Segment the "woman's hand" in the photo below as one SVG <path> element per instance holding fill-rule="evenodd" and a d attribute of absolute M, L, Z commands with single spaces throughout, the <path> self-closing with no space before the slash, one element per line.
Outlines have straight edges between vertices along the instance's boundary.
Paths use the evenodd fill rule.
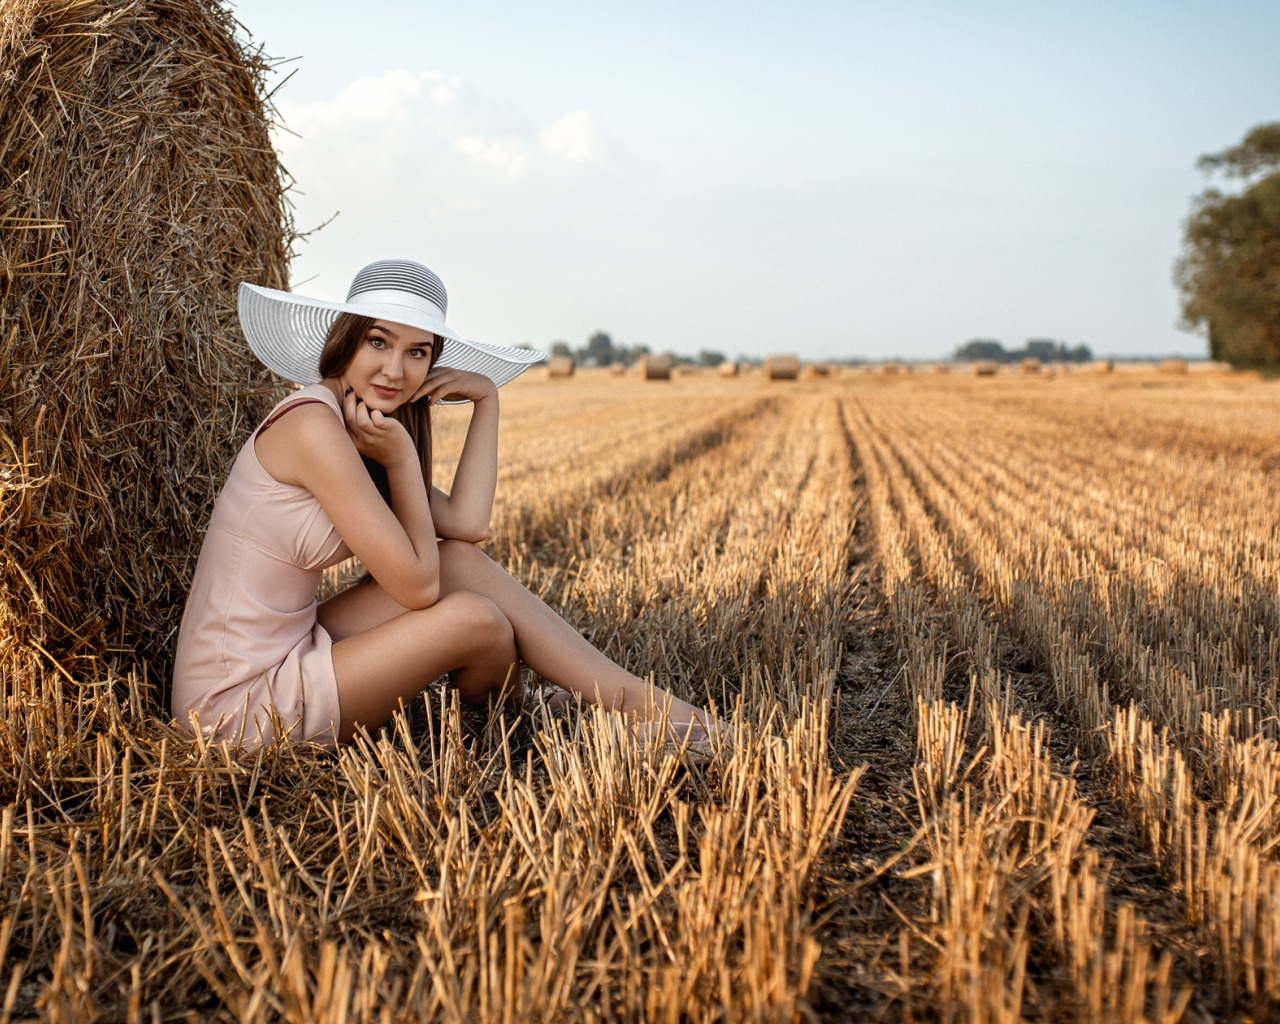
<path fill-rule="evenodd" d="M 410 401 L 426 400 L 431 404 L 449 400 L 464 400 L 476 403 L 496 397 L 497 390 L 491 379 L 479 373 L 444 367 L 431 370 Z"/>
<path fill-rule="evenodd" d="M 380 410 L 372 410 L 357 397 L 352 389 L 348 388 L 343 401 L 344 418 L 347 431 L 359 453 L 379 463 L 388 469 L 404 459 L 416 465 L 418 458 L 412 439 L 402 424 L 392 416 L 385 416 Z"/>

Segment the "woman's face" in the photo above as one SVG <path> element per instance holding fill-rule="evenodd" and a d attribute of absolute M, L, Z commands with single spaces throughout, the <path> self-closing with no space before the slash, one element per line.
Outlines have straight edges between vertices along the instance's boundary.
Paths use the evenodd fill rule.
<path fill-rule="evenodd" d="M 423 382 L 431 366 L 434 338 L 432 333 L 413 327 L 376 319 L 365 332 L 351 361 L 342 375 L 343 386 L 352 388 L 357 396 L 370 408 L 389 413 L 410 400 Z"/>

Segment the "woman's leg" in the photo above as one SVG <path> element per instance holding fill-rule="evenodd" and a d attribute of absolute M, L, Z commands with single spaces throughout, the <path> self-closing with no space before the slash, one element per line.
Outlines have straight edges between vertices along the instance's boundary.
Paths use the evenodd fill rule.
<path fill-rule="evenodd" d="M 322 604 L 320 620 L 334 639 L 333 656 L 341 714 L 340 741 L 351 740 L 358 724 L 374 728 L 388 720 L 401 700 L 409 700 L 435 679 L 448 673 L 466 703 L 478 704 L 503 692 L 519 694 L 519 666 L 510 623 L 494 603 L 477 594 L 460 591 L 447 594 L 428 609 L 400 610 L 391 616 L 378 616 L 379 596 L 386 597 L 376 585 L 359 585 L 338 596 L 353 595 L 344 602 Z"/>
<path fill-rule="evenodd" d="M 485 597 L 499 609 L 510 625 L 521 660 L 540 675 L 594 703 L 598 700 L 604 707 L 633 713 L 643 719 L 656 718 L 660 707 L 651 702 L 645 682 L 604 656 L 540 599 L 489 558 L 474 544 L 453 540 L 440 541 L 441 595 L 465 592 Z M 404 612 L 374 581 L 354 587 L 321 606 L 321 622 L 335 637 L 364 629 Z M 670 698 L 670 716 L 673 722 L 705 721 L 703 711 L 654 687 L 651 698 L 659 705 Z"/>

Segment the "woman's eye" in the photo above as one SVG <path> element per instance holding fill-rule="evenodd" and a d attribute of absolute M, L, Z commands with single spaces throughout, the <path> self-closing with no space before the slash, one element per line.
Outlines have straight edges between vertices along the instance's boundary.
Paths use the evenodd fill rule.
<path fill-rule="evenodd" d="M 410 350 L 410 354 L 416 358 L 425 358 L 427 354 L 425 350 L 418 348 Z"/>
<path fill-rule="evenodd" d="M 385 346 L 385 341 L 381 337 L 375 336 L 371 336 L 369 339 L 369 343 L 376 348 L 381 348 Z"/>

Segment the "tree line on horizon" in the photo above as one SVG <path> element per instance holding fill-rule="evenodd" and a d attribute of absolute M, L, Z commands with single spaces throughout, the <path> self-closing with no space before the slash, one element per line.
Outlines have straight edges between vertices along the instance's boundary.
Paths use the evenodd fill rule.
<path fill-rule="evenodd" d="M 1270 122 L 1251 129 L 1238 146 L 1200 157 L 1197 165 L 1204 173 L 1218 173 L 1241 182 L 1244 188 L 1234 195 L 1215 187 L 1206 188 L 1193 202 L 1192 211 L 1185 222 L 1183 252 L 1175 268 L 1175 280 L 1180 290 L 1183 326 L 1206 334 L 1210 357 L 1243 368 L 1280 370 L 1280 122 Z"/>
<path fill-rule="evenodd" d="M 1052 339 L 1035 338 L 1027 340 L 1023 348 L 1007 350 L 1000 341 L 993 339 L 975 338 L 956 348 L 952 358 L 956 361 L 970 361 L 987 360 L 1005 363 L 1018 362 L 1027 358 L 1034 358 L 1044 362 L 1089 362 L 1095 357 L 1087 344 L 1082 343 L 1069 347 L 1066 343 Z"/>
<path fill-rule="evenodd" d="M 571 356 L 578 365 L 606 367 L 616 364 L 632 365 L 644 356 L 653 354 L 649 346 L 641 343 L 631 346 L 617 344 L 608 332 L 599 329 L 589 337 L 585 345 L 573 348 L 564 340 L 553 342 L 550 348 L 551 356 Z M 694 365 L 715 367 L 726 361 L 724 353 L 711 349 L 701 349 L 696 355 L 691 356 L 670 351 L 662 353 L 671 357 L 675 365 Z M 740 361 L 753 362 L 752 357 L 740 357 Z"/>

